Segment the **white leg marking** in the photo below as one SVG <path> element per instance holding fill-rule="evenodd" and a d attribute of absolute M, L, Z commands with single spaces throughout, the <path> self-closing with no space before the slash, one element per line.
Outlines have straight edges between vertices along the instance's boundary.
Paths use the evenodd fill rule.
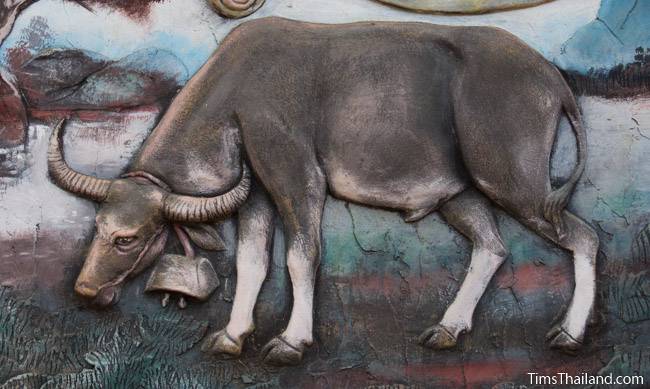
<path fill-rule="evenodd" d="M 498 255 L 486 250 L 478 249 L 473 249 L 469 270 L 453 302 L 448 308 L 439 324 L 443 326 L 448 330 L 456 337 L 463 331 L 470 331 L 472 326 L 472 319 L 473 313 L 478 303 L 491 279 L 504 260 L 505 256 Z"/>
<path fill-rule="evenodd" d="M 305 247 L 300 243 L 295 243 L 287 252 L 287 264 L 291 279 L 293 290 L 293 306 L 289 322 L 287 327 L 281 336 L 291 344 L 296 346 L 301 345 L 311 345 L 313 341 L 313 308 L 314 286 L 317 267 L 314 261 L 318 261 L 317 253 L 309 253 L 314 249 Z"/>
<path fill-rule="evenodd" d="M 269 253 L 265 251 L 266 244 L 257 240 L 241 242 L 237 248 L 237 286 L 235 290 L 235 297 L 230 315 L 230 320 L 225 330 L 232 336 L 237 338 L 251 333 L 255 327 L 253 320 L 253 312 L 257 298 L 265 278 L 269 263 Z"/>
<path fill-rule="evenodd" d="M 575 286 L 572 299 L 566 314 L 560 327 L 575 341 L 582 342 L 584 337 L 589 316 L 594 308 L 596 289 L 596 261 L 599 243 L 597 234 L 583 222 L 575 216 L 568 214 L 566 218 L 567 221 L 576 223 L 576 227 L 571 229 L 567 245 L 574 255 L 574 268 Z"/>
<path fill-rule="evenodd" d="M 237 271 L 237 282 L 234 300 L 229 322 L 226 327 L 227 334 L 241 340 L 253 331 L 254 327 L 253 316 L 254 307 L 260 290 L 268 270 L 270 255 L 268 248 L 268 218 L 262 217 L 250 219 L 247 232 L 240 231 L 238 242 L 236 263 Z"/>
<path fill-rule="evenodd" d="M 576 253 L 574 259 L 575 287 L 572 299 L 565 317 L 562 326 L 575 340 L 582 341 L 584 335 L 589 314 L 593 308 L 595 298 L 596 284 L 595 280 L 596 276 L 595 261 L 587 255 Z"/>

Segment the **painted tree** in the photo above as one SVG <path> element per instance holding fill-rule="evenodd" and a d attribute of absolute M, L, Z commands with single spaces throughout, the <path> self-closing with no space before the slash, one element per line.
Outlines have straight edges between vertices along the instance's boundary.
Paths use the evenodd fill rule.
<path fill-rule="evenodd" d="M 7 71 L 0 67 L 0 147 L 4 148 L 17 146 L 23 143 L 25 137 L 27 126 L 27 120 L 25 108 L 20 94 L 11 77 Z M 0 47 L 10 33 L 18 14 L 28 6 L 38 0 L 0 0 Z"/>

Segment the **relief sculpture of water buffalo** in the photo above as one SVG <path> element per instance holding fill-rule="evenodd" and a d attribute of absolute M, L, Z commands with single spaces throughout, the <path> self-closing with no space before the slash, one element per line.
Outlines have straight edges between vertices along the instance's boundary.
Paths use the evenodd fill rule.
<path fill-rule="evenodd" d="M 460 334 L 471 330 L 473 312 L 493 275 L 508 255 L 494 220 L 493 207 L 500 207 L 529 229 L 572 253 L 575 267 L 575 291 L 565 316 L 548 334 L 552 347 L 573 353 L 581 346 L 594 304 L 596 255 L 599 243 L 595 230 L 564 208 L 586 164 L 586 136 L 575 99 L 558 70 L 519 39 L 501 29 L 488 27 L 454 27 L 417 23 L 368 22 L 339 25 L 312 24 L 268 17 L 243 24 L 232 31 L 208 61 L 183 88 L 121 178 L 109 180 L 92 177 L 73 171 L 63 159 L 62 124 L 52 134 L 48 156 L 50 177 L 61 188 L 100 203 L 94 240 L 75 286 L 77 292 L 102 304 L 114 303 L 124 280 L 142 271 L 160 256 L 171 227 L 214 222 L 238 213 L 237 286 L 229 324 L 206 338 L 203 350 L 239 356 L 244 339 L 254 331 L 254 305 L 268 269 L 274 214 L 280 217 L 285 234 L 287 263 L 293 288 L 293 308 L 286 329 L 267 344 L 262 353 L 268 364 L 297 364 L 312 341 L 314 284 L 321 253 L 321 222 L 327 194 L 343 200 L 403 212 L 405 222 L 415 222 L 436 211 L 473 243 L 470 266 L 456 297 L 439 322 L 425 329 L 420 338 L 421 345 L 435 349 L 453 348 Z M 551 185 L 549 164 L 560 118 L 566 115 L 576 136 L 578 162 L 568 180 L 556 189 Z"/>

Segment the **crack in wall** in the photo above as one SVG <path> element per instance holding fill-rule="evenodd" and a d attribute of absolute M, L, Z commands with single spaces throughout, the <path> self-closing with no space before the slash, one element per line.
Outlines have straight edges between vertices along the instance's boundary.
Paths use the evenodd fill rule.
<path fill-rule="evenodd" d="M 627 216 L 616 211 L 612 208 L 606 200 L 604 200 L 602 196 L 599 195 L 595 198 L 607 207 L 612 214 L 619 218 L 624 220 L 626 226 L 629 226 L 630 224 L 628 219 Z"/>
<path fill-rule="evenodd" d="M 596 19 L 595 20 L 602 23 L 605 27 L 618 42 L 622 45 L 624 45 L 624 43 L 620 38 L 614 31 L 604 20 L 600 19 L 600 17 L 596 17 Z"/>
<path fill-rule="evenodd" d="M 363 253 L 370 253 L 370 254 L 374 253 L 381 252 L 381 250 L 370 249 L 363 246 L 357 235 L 356 230 L 356 222 L 353 214 L 350 208 L 350 204 L 349 203 L 345 203 L 345 208 L 347 211 L 350 217 L 352 226 L 352 234 L 355 242 L 360 249 Z"/>
<path fill-rule="evenodd" d="M 635 0 L 635 1 L 633 5 L 628 12 L 625 17 L 623 21 L 620 26 L 620 29 L 623 29 L 629 18 L 637 6 L 638 4 L 638 0 Z"/>

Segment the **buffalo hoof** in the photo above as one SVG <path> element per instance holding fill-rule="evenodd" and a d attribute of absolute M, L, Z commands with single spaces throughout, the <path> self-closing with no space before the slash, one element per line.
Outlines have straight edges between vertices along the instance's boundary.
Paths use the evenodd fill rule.
<path fill-rule="evenodd" d="M 223 329 L 207 336 L 206 340 L 202 344 L 201 350 L 206 353 L 217 355 L 226 358 L 231 358 L 238 357 L 241 353 L 243 343 L 232 337 Z"/>
<path fill-rule="evenodd" d="M 418 339 L 418 343 L 422 346 L 437 350 L 449 349 L 455 347 L 457 343 L 457 339 L 448 329 L 441 325 L 435 325 L 428 328 L 422 333 Z"/>
<path fill-rule="evenodd" d="M 581 342 L 570 335 L 562 328 L 558 326 L 551 329 L 547 335 L 547 339 L 550 340 L 550 347 L 558 350 L 564 353 L 571 355 L 576 355 L 577 351 L 581 348 L 583 342 Z"/>
<path fill-rule="evenodd" d="M 277 336 L 267 343 L 262 352 L 262 356 L 265 363 L 270 365 L 277 366 L 297 365 L 301 362 L 304 349 L 304 346 L 296 346 L 292 345 L 281 336 Z"/>

